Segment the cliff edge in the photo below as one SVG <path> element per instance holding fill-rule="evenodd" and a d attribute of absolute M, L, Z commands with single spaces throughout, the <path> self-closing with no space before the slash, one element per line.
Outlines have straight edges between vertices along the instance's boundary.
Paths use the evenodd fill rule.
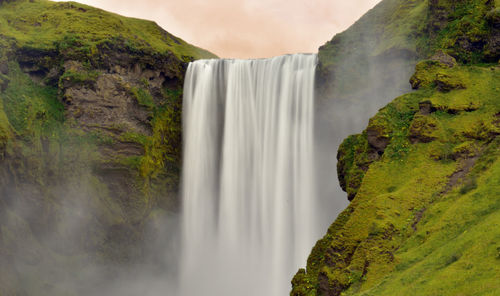
<path fill-rule="evenodd" d="M 155 255 L 148 251 L 157 241 L 154 231 L 160 219 L 177 210 L 181 146 L 181 119 L 183 78 L 188 62 L 200 58 L 214 58 L 213 54 L 191 45 L 167 32 L 153 22 L 124 17 L 74 2 L 26 1 L 0 1 L 0 295 L 71 295 L 90 292 L 70 282 L 78 278 L 88 282 L 91 275 L 103 282 L 98 275 L 117 275 L 112 266 L 135 264 Z M 110 267 L 106 272 L 91 272 L 92 268 L 100 265 Z M 82 275 L 67 278 L 72 273 Z"/>

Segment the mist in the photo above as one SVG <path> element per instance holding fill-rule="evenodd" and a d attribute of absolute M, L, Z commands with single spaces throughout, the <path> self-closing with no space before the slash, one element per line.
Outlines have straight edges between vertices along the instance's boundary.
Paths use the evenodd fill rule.
<path fill-rule="evenodd" d="M 212 296 L 243 289 L 251 295 L 250 287 L 263 288 L 253 295 L 281 295 L 289 286 L 295 270 L 306 265 L 306 258 L 317 239 L 321 238 L 340 212 L 348 206 L 347 196 L 339 186 L 336 165 L 337 148 L 348 135 L 363 132 L 369 120 L 378 110 L 398 96 L 411 91 L 408 81 L 414 69 L 416 54 L 405 50 L 377 51 L 377 47 L 387 37 L 366 20 L 354 26 L 350 34 L 356 35 L 347 42 L 338 37 L 331 42 L 336 48 L 322 47 L 315 71 L 314 98 L 311 133 L 310 148 L 298 148 L 312 164 L 311 172 L 286 159 L 282 162 L 294 164 L 282 170 L 284 194 L 270 185 L 264 188 L 276 190 L 260 194 L 271 199 L 281 194 L 281 201 L 288 202 L 300 185 L 310 186 L 303 181 L 313 175 L 312 189 L 295 200 L 300 210 L 308 206 L 307 215 L 294 213 L 284 219 L 295 226 L 289 229 L 284 222 L 272 233 L 254 221 L 264 216 L 261 223 L 270 221 L 273 215 L 258 212 L 249 219 L 249 225 L 259 225 L 253 236 L 237 235 L 243 228 L 226 230 L 230 234 L 220 240 L 213 240 L 214 233 L 199 230 L 196 239 L 186 239 L 186 212 L 182 192 L 166 196 L 153 196 L 152 200 L 175 200 L 175 206 L 150 208 L 146 206 L 137 213 L 128 213 L 129 203 L 142 202 L 138 197 L 120 197 L 119 186 L 135 186 L 131 180 L 138 176 L 125 175 L 117 168 L 95 168 L 92 164 L 93 158 L 84 155 L 89 149 L 74 143 L 58 149 L 67 151 L 64 157 L 47 148 L 34 146 L 34 159 L 24 160 L 19 147 L 11 148 L 2 159 L 0 174 L 0 284 L 13 295 L 147 295 L 193 296 L 186 291 Z M 309 42 L 296 37 L 291 30 L 271 43 L 244 33 L 236 46 L 227 30 L 212 35 L 202 30 L 208 44 L 217 44 L 227 49 L 227 56 L 238 56 L 245 50 L 252 50 L 251 56 L 262 56 L 262 48 L 272 55 L 285 52 L 288 48 L 274 46 L 287 40 L 302 44 Z M 223 149 L 221 142 L 226 138 L 223 122 L 215 122 L 212 127 L 215 131 L 199 132 L 217 142 L 213 157 L 215 167 L 221 165 L 222 154 L 234 153 L 235 163 L 241 155 L 234 152 L 247 152 L 244 146 L 231 145 Z M 215 204 L 221 202 L 218 193 L 221 179 L 214 179 L 215 188 L 202 183 L 194 195 L 211 196 L 198 205 L 196 215 L 219 215 Z M 273 252 L 261 257 L 264 247 L 246 249 L 240 254 L 237 247 L 249 243 L 255 243 L 254 236 L 270 240 L 276 236 L 282 238 Z M 246 212 L 221 217 L 209 217 L 211 230 L 245 224 L 240 219 Z M 275 294 L 265 269 L 273 269 L 280 293 Z M 323 56 L 330 49 L 337 56 L 335 64 L 327 65 Z M 253 140 L 248 122 L 245 129 L 235 132 L 231 137 L 246 136 Z M 300 229 L 301 218 L 314 220 L 314 228 Z M 272 27 L 287 31 L 280 20 L 264 22 Z M 273 156 L 277 158 L 292 149 L 282 144 Z M 220 112 L 227 107 L 221 102 L 213 105 L 210 114 Z M 215 80 L 223 92 L 236 85 Z M 191 164 L 191 173 L 204 172 L 199 163 Z M 239 188 L 229 188 L 233 197 L 241 188 L 248 189 L 250 184 L 244 184 Z M 246 168 L 256 169 L 256 164 L 244 159 Z M 208 147 L 202 143 L 195 148 L 203 153 Z M 221 243 L 237 245 L 228 252 Z M 272 172 L 275 168 L 265 161 L 262 165 Z M 295 172 L 300 178 L 293 179 L 286 170 Z M 284 272 L 279 265 L 285 261 L 289 264 Z M 251 18 L 254 10 L 248 8 L 243 9 Z M 209 121 L 201 121 L 198 125 L 205 128 Z M 190 261 L 191 268 L 182 268 L 186 261 Z M 296 102 L 291 110 L 301 110 Z M 255 17 L 254 23 L 268 16 Z M 230 172 L 237 173 L 239 164 Z M 201 225 L 207 222 L 198 216 Z M 295 254 L 295 249 L 301 249 L 300 255 Z M 245 181 L 244 174 L 237 182 Z M 249 24 L 237 28 L 242 31 Z M 237 265 L 241 269 L 229 271 Z M 303 201 L 312 200 L 313 206 Z M 233 118 L 236 127 L 239 119 Z M 249 205 L 239 205 L 243 210 Z M 296 247 L 306 241 L 306 246 Z M 199 257 L 189 257 L 195 252 Z M 182 170 L 186 174 L 186 162 Z M 226 257 L 232 260 L 219 260 Z"/>
<path fill-rule="evenodd" d="M 83 174 L 74 183 L 53 187 L 52 202 L 37 201 L 41 196 L 36 186 L 26 185 L 19 189 L 3 184 L 2 189 L 0 247 L 0 282 L 3 287 L 10 287 L 18 295 L 176 295 L 179 243 L 179 219 L 177 213 L 158 210 L 145 224 L 135 229 L 127 229 L 102 220 L 102 216 L 91 202 L 98 195 L 92 185 L 88 174 Z M 53 209 L 47 209 L 47 204 L 52 205 Z"/>

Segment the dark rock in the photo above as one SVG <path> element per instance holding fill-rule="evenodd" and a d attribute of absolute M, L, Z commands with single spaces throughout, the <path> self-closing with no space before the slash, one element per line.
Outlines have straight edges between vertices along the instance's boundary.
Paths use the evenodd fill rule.
<path fill-rule="evenodd" d="M 132 96 L 128 90 L 131 87 L 124 81 L 123 77 L 117 74 L 102 74 L 95 80 L 95 89 L 86 83 L 79 84 L 69 83 L 63 83 L 64 87 L 64 100 L 67 105 L 67 116 L 71 118 L 73 114 L 78 114 L 77 121 L 83 126 L 100 126 L 104 128 L 110 128 L 120 126 L 119 131 L 124 132 L 128 131 L 150 135 L 152 130 L 144 124 L 149 112 L 137 105 L 136 99 Z M 141 120 L 136 119 L 141 117 Z"/>
<path fill-rule="evenodd" d="M 429 0 L 429 20 L 427 26 L 428 31 L 431 36 L 435 34 L 446 26 L 448 22 L 448 18 L 449 12 L 443 2 L 446 1 L 434 0 Z"/>
<path fill-rule="evenodd" d="M 4 76 L 1 76 L 0 74 L 0 91 L 5 91 L 7 88 L 10 81 L 8 77 Z"/>
<path fill-rule="evenodd" d="M 334 279 L 332 282 L 330 282 L 326 273 L 321 272 L 318 276 L 319 288 L 318 287 L 319 295 L 330 296 L 337 296 L 341 295 L 342 291 L 347 287 L 339 282 L 339 281 Z"/>
<path fill-rule="evenodd" d="M 369 144 L 376 150 L 378 154 L 383 154 L 383 153 L 385 149 L 388 145 L 390 141 L 389 137 L 386 136 L 381 129 L 374 128 L 370 125 L 367 130 L 367 139 Z"/>
<path fill-rule="evenodd" d="M 0 62 L 0 73 L 6 75 L 10 74 L 9 73 L 9 69 L 7 61 L 4 61 Z"/>
<path fill-rule="evenodd" d="M 420 114 L 424 115 L 428 115 L 436 111 L 436 109 L 429 100 L 426 100 L 421 102 L 420 101 L 419 106 Z"/>
<path fill-rule="evenodd" d="M 491 33 L 485 49 L 485 57 L 487 61 L 492 62 L 496 62 L 500 57 L 500 8 L 493 8 L 486 16 L 489 24 L 491 28 Z"/>
<path fill-rule="evenodd" d="M 442 51 L 438 51 L 437 53 L 430 58 L 430 60 L 439 62 L 451 68 L 457 65 L 457 62 L 455 58 L 447 54 Z"/>

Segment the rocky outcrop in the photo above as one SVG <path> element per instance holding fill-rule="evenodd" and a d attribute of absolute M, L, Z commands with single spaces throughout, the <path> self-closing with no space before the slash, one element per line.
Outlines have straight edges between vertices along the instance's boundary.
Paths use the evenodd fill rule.
<path fill-rule="evenodd" d="M 181 147 L 181 114 L 183 77 L 188 61 L 213 55 L 188 44 L 160 28 L 152 22 L 132 20 L 76 3 L 57 3 L 46 1 L 17 1 L 3 4 L 0 13 L 8 27 L 0 27 L 0 160 L 0 295 L 60 294 L 61 285 L 56 280 L 65 277 L 61 273 L 105 268 L 102 279 L 93 277 L 90 284 L 100 285 L 119 268 L 152 260 L 158 264 L 164 263 L 148 251 L 158 242 L 155 231 L 165 213 L 177 211 Z M 75 289 L 81 284 L 75 276 L 67 286 L 71 295 L 89 294 Z M 139 37 L 128 34 L 138 30 L 137 25 L 145 32 Z M 59 32 L 59 27 L 70 26 L 73 33 Z M 41 28 L 45 35 L 41 40 L 33 28 Z M 95 19 L 100 19 L 98 31 L 90 32 L 95 25 Z M 30 21 L 18 22 L 17 18 Z"/>
<path fill-rule="evenodd" d="M 417 143 L 428 143 L 433 141 L 438 138 L 437 131 L 438 133 L 438 121 L 434 118 L 430 116 L 426 115 L 418 114 L 420 115 L 416 115 L 410 127 L 409 134 L 410 141 L 414 144 Z"/>
<path fill-rule="evenodd" d="M 491 34 L 487 42 L 485 50 L 485 56 L 487 60 L 493 62 L 497 62 L 500 56 L 500 7 L 495 6 L 487 13 L 486 18 L 491 28 Z"/>
<path fill-rule="evenodd" d="M 457 62 L 455 58 L 447 54 L 440 50 L 437 53 L 432 56 L 429 60 L 438 62 L 439 63 L 445 65 L 449 68 L 452 68 L 457 65 Z"/>

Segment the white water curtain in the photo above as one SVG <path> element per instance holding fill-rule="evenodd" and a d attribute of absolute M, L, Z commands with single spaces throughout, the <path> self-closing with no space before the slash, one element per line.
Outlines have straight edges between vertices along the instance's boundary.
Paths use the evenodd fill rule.
<path fill-rule="evenodd" d="M 189 64 L 184 87 L 184 153 L 182 197 L 182 247 L 180 296 L 208 295 L 265 296 L 289 295 L 290 281 L 298 268 L 305 265 L 307 257 L 319 234 L 315 215 L 317 208 L 314 181 L 313 139 L 314 109 L 314 80 L 317 55 L 299 54 L 259 60 L 201 60 Z"/>

